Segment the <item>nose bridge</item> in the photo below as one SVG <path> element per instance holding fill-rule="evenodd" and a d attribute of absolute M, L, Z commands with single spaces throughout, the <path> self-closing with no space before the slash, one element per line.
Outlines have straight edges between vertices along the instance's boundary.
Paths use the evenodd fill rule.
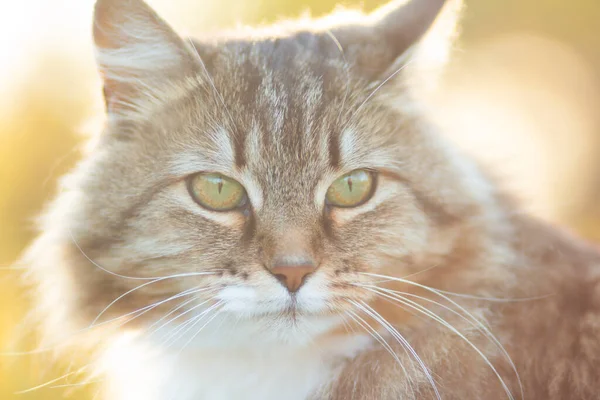
<path fill-rule="evenodd" d="M 259 246 L 261 249 L 264 264 L 270 269 L 275 265 L 303 265 L 311 262 L 315 262 L 318 257 L 319 249 L 317 237 L 318 233 L 307 224 L 306 226 L 301 226 L 280 221 L 270 221 L 273 223 L 261 227 L 259 236 Z"/>
<path fill-rule="evenodd" d="M 278 233 L 274 239 L 274 248 L 272 264 L 280 266 L 299 265 L 314 263 L 314 248 L 312 250 L 310 234 L 303 229 L 295 228 L 291 228 Z"/>
<path fill-rule="evenodd" d="M 318 241 L 318 231 L 312 223 L 291 223 L 282 216 L 270 219 L 268 224 L 261 224 L 261 243 L 263 263 L 266 269 L 291 293 L 298 291 L 299 289 L 319 265 L 320 261 Z"/>

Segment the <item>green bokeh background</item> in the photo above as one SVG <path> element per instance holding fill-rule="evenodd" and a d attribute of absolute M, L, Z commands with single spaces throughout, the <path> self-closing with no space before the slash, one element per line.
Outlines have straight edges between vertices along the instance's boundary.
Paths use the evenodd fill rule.
<path fill-rule="evenodd" d="M 92 2 L 88 0 L 79 17 L 58 17 L 47 26 L 60 26 L 64 35 L 56 35 L 52 40 L 43 40 L 47 32 L 39 30 L 39 40 L 30 40 L 25 51 L 28 61 L 18 76 L 3 87 L 0 80 L 0 175 L 0 351 L 30 350 L 36 345 L 20 331 L 28 303 L 19 284 L 19 270 L 10 269 L 11 265 L 34 235 L 33 220 L 56 190 L 56 180 L 70 168 L 79 157 L 84 136 L 79 133 L 81 125 L 101 111 L 100 86 L 94 70 L 90 31 L 82 28 L 89 24 L 70 19 L 91 16 Z M 470 0 L 464 21 L 461 47 L 467 55 L 474 46 L 502 33 L 527 32 L 557 40 L 578 53 L 600 80 L 600 0 Z M 299 15 L 308 10 L 315 16 L 331 11 L 339 2 L 332 0 L 305 1 L 255 0 L 157 0 L 149 2 L 178 28 L 191 32 L 202 29 L 212 30 L 221 27 L 230 27 L 239 22 L 251 23 L 272 21 L 280 17 Z M 91 387 L 45 388 L 22 394 L 15 393 L 61 376 L 65 368 L 52 366 L 47 357 L 38 355 L 16 356 L 0 355 L 0 399 L 47 400 L 67 398 L 90 400 L 95 392 Z M 562 211 L 562 221 L 589 238 L 600 238 L 600 161 L 594 165 L 587 164 L 581 168 L 592 169 L 597 179 L 584 182 L 587 199 L 579 209 Z M 364 0 L 342 2 L 371 10 L 384 1 Z M 0 13 L 10 12 L 9 0 L 0 0 Z M 75 0 L 56 1 L 56 7 L 69 7 Z M 59 380 L 58 385 L 70 382 Z"/>

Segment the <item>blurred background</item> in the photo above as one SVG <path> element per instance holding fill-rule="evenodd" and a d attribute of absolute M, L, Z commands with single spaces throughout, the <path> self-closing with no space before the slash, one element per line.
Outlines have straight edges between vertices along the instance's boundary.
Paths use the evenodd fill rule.
<path fill-rule="evenodd" d="M 440 123 L 446 125 L 454 141 L 493 170 L 507 188 L 515 193 L 529 211 L 547 220 L 567 226 L 592 240 L 600 240 L 600 33 L 600 0 L 467 0 L 467 8 L 457 49 L 442 84 L 430 99 Z M 81 147 L 90 133 L 96 132 L 103 117 L 101 86 L 95 70 L 90 33 L 93 0 L 0 0 L 0 352 L 33 350 L 36 344 L 24 339 L 22 328 L 27 303 L 19 284 L 19 271 L 10 266 L 34 235 L 33 220 L 56 190 L 56 180 L 79 159 Z M 307 12 L 315 16 L 329 12 L 340 4 L 371 10 L 385 1 L 287 0 L 148 0 L 150 4 L 182 34 L 213 30 L 238 24 L 270 22 L 282 17 L 295 17 Z M 20 394 L 14 394 L 61 377 L 67 369 L 52 366 L 40 355 L 2 355 L 0 359 L 0 399 L 93 399 L 95 391 L 90 385 L 76 385 L 77 379 L 59 379 L 41 388 Z"/>

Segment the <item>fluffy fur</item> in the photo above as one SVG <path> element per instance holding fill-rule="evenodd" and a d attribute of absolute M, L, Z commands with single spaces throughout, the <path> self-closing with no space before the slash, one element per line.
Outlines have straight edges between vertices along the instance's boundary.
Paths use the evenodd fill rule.
<path fill-rule="evenodd" d="M 447 57 L 459 3 L 434 0 L 396 1 L 370 15 L 353 14 L 195 40 L 183 40 L 141 0 L 98 0 L 93 28 L 100 70 L 104 79 L 108 119 L 96 145 L 62 185 L 63 189 L 42 220 L 40 236 L 24 256 L 48 342 L 95 349 L 91 375 L 101 375 L 104 396 L 110 400 L 303 399 L 594 399 L 599 391 L 600 259 L 598 252 L 577 239 L 524 215 L 472 161 L 460 154 L 442 138 L 418 99 Z M 197 205 L 186 190 L 185 178 L 200 171 L 220 172 L 239 181 L 246 189 L 251 206 L 243 211 L 214 212 Z M 377 171 L 377 187 L 371 200 L 356 208 L 337 208 L 324 203 L 326 190 L 336 178 L 359 167 Z M 269 270 L 280 257 L 312 260 L 318 267 L 296 294 L 290 294 Z"/>

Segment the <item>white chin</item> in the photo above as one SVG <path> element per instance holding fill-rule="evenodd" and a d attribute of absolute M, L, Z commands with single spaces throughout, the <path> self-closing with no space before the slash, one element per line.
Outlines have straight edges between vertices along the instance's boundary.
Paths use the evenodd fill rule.
<path fill-rule="evenodd" d="M 294 315 L 290 313 L 252 313 L 252 315 L 223 311 L 206 325 L 201 324 L 182 335 L 180 331 L 177 339 L 168 342 L 152 340 L 160 346 L 167 346 L 171 349 L 204 349 L 208 350 L 237 347 L 242 348 L 279 345 L 304 346 L 313 342 L 316 338 L 342 324 L 342 319 L 338 316 L 318 316 Z M 174 334 L 176 327 L 162 332 L 156 338 L 168 337 Z"/>

